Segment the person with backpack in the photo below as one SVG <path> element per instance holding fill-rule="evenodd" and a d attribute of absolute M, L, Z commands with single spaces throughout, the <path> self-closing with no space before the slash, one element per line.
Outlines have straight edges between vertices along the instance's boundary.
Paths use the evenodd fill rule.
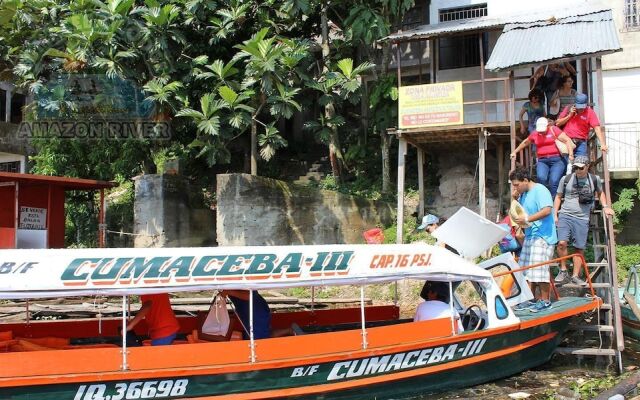
<path fill-rule="evenodd" d="M 554 206 L 558 237 L 557 252 L 559 257 L 567 256 L 569 243 L 574 247 L 576 254 L 573 258 L 573 269 L 571 277 L 567 270 L 566 260 L 560 261 L 560 270 L 554 280 L 555 284 L 559 286 L 570 282 L 583 287 L 586 283 L 579 277 L 582 266 L 580 255 L 584 255 L 589 229 L 589 217 L 596 199 L 599 200 L 604 212 L 607 217 L 611 217 L 615 214 L 604 193 L 602 180 L 597 176 L 588 172 L 589 166 L 589 160 L 587 156 L 581 155 L 575 157 L 571 174 L 564 176 L 560 181 L 556 196 L 554 200 Z"/>

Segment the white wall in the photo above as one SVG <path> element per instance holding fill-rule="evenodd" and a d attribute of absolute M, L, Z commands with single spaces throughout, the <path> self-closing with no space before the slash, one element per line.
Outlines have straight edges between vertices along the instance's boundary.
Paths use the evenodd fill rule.
<path fill-rule="evenodd" d="M 530 11 L 540 12 L 546 9 L 556 9 L 560 7 L 569 7 L 573 5 L 578 6 L 585 3 L 589 3 L 589 0 L 568 0 L 561 2 L 554 0 L 538 0 L 534 1 L 512 0 L 431 0 L 430 18 L 431 24 L 437 24 L 438 20 L 439 10 L 453 8 L 482 4 L 486 3 L 488 16 L 493 17 L 512 14 L 521 14 Z"/>
<path fill-rule="evenodd" d="M 640 97 L 640 68 L 634 68 L 632 69 L 612 70 L 603 72 L 603 78 L 605 114 L 605 120 L 607 124 L 614 123 L 623 123 L 640 122 L 640 114 L 638 111 L 638 101 Z"/>
<path fill-rule="evenodd" d="M 20 163 L 20 171 L 21 173 L 25 173 L 26 161 L 26 157 L 22 155 L 0 152 L 0 163 L 9 162 L 14 162 L 19 161 Z"/>

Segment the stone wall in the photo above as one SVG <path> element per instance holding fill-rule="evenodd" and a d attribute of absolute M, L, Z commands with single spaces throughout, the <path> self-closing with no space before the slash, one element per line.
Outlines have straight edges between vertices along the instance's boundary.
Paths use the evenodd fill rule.
<path fill-rule="evenodd" d="M 215 227 L 216 216 L 215 212 L 205 207 L 197 188 L 192 188 L 187 179 L 177 175 L 143 175 L 135 178 L 134 227 L 135 238 L 134 247 L 193 247 L 216 246 Z"/>
<path fill-rule="evenodd" d="M 440 183 L 437 190 L 433 191 L 432 201 L 427 204 L 427 211 L 442 217 L 448 218 L 460 208 L 464 206 L 479 213 L 478 175 L 476 171 L 478 156 L 477 151 L 454 150 L 440 155 L 438 165 L 438 174 L 440 178 Z M 498 162 L 492 152 L 488 150 L 485 163 L 486 173 L 486 194 L 487 200 L 486 204 L 487 216 L 488 220 L 495 220 L 498 211 Z M 505 166 L 503 179 L 505 196 L 508 192 L 507 176 L 509 164 L 505 155 Z"/>
<path fill-rule="evenodd" d="M 243 174 L 222 174 L 217 176 L 217 237 L 219 245 L 282 245 L 363 243 L 362 232 L 378 225 L 388 225 L 394 222 L 395 214 L 391 205 L 381 201 L 374 201 L 330 191 L 318 190 L 290 184 L 277 180 Z"/>

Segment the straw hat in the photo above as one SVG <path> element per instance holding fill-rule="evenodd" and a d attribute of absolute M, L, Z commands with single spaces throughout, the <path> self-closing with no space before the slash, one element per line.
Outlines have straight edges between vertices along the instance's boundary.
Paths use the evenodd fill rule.
<path fill-rule="evenodd" d="M 511 203 L 509 210 L 509 215 L 511 223 L 511 225 L 515 227 L 519 226 L 515 221 L 516 218 L 523 218 L 527 216 L 527 214 L 523 207 L 518 201 L 514 199 Z M 525 224 L 524 227 L 528 227 L 531 225 L 529 224 Z"/>

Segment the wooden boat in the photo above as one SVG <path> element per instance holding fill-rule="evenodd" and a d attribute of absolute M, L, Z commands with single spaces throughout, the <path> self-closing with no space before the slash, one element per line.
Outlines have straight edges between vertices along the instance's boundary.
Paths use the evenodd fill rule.
<path fill-rule="evenodd" d="M 640 309 L 638 305 L 640 302 L 640 294 L 638 284 L 638 275 L 637 266 L 632 266 L 629 271 L 627 281 L 624 287 L 619 289 L 620 299 L 621 318 L 623 329 L 623 333 L 627 336 L 640 340 Z"/>
<path fill-rule="evenodd" d="M 542 312 L 516 311 L 510 306 L 532 296 L 512 258 L 507 254 L 477 265 L 439 246 L 416 244 L 408 245 L 327 245 L 319 246 L 147 249 L 10 250 L 0 253 L 0 299 L 32 299 L 99 295 L 122 296 L 122 319 L 33 321 L 0 325 L 0 335 L 10 336 L 0 348 L 0 399 L 74 400 L 311 398 L 397 398 L 407 394 L 424 394 L 474 385 L 514 374 L 549 361 L 572 316 L 600 306 L 598 298 L 562 298 Z M 288 337 L 217 342 L 190 342 L 163 346 L 119 347 L 112 344 L 74 345 L 78 340 L 114 337 L 126 322 L 129 296 L 146 293 L 236 289 L 254 290 L 358 284 L 361 291 L 361 307 L 273 313 L 272 324 L 275 329 L 297 323 L 306 334 Z M 458 334 L 453 317 L 416 322 L 401 318 L 397 305 L 364 306 L 364 285 L 402 281 L 409 279 L 448 282 L 454 301 L 450 304 L 460 312 L 466 331 Z M 202 323 L 203 316 L 179 316 L 182 333 L 189 334 Z M 45 341 L 64 341 L 55 350 Z M 141 323 L 139 333 L 146 331 Z"/>

